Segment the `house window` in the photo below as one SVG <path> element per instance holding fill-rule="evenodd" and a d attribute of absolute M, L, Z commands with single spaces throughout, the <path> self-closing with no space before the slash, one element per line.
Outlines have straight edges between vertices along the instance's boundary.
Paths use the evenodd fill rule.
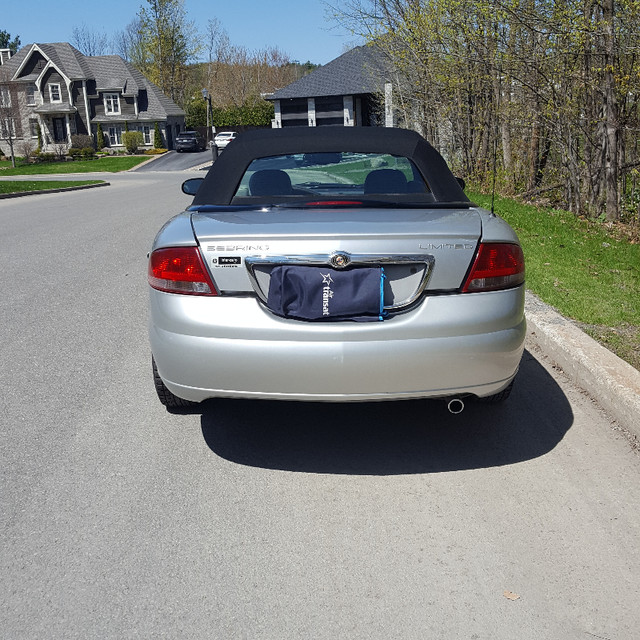
<path fill-rule="evenodd" d="M 120 115 L 120 110 L 119 95 L 116 93 L 108 93 L 104 95 L 104 99 L 105 113 L 109 115 Z"/>
<path fill-rule="evenodd" d="M 33 139 L 38 137 L 38 120 L 35 118 L 30 118 L 29 121 L 30 135 Z"/>
<path fill-rule="evenodd" d="M 121 139 L 122 131 L 122 127 L 118 126 L 109 126 L 108 131 L 109 140 L 111 145 L 122 145 Z"/>
<path fill-rule="evenodd" d="M 61 92 L 60 88 L 60 84 L 49 84 L 50 101 L 53 103 L 58 103 L 62 102 Z"/>
<path fill-rule="evenodd" d="M 37 89 L 35 84 L 27 85 L 26 92 L 26 102 L 27 106 L 36 106 L 36 95 Z"/>
<path fill-rule="evenodd" d="M 151 138 L 150 127 L 147 125 L 138 125 L 137 130 L 141 132 L 143 134 L 144 144 L 147 145 L 151 144 Z"/>
<path fill-rule="evenodd" d="M 10 92 L 8 87 L 2 86 L 0 89 L 0 107 L 11 107 L 11 97 Z"/>

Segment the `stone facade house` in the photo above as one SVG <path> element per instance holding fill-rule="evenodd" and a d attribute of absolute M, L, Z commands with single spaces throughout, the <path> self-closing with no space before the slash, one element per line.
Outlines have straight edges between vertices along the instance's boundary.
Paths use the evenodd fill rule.
<path fill-rule="evenodd" d="M 10 124 L 15 143 L 31 142 L 36 149 L 39 128 L 41 133 L 42 151 L 49 151 L 71 145 L 71 136 L 75 134 L 96 134 L 98 123 L 102 126 L 106 146 L 122 149 L 122 134 L 126 129 L 142 131 L 145 147 L 153 148 L 155 123 L 159 124 L 163 140 L 157 145 L 172 149 L 176 135 L 185 128 L 185 112 L 131 65 L 118 55 L 98 56 L 86 56 L 68 43 L 28 44 L 11 57 L 0 57 L 0 90 L 5 111 L 13 105 L 14 116 Z"/>

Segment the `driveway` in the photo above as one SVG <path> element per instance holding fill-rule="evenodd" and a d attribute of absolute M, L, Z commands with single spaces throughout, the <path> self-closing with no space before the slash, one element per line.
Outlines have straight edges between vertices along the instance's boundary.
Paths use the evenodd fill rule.
<path fill-rule="evenodd" d="M 178 153 L 175 151 L 169 151 L 161 156 L 157 156 L 154 160 L 139 167 L 135 172 L 164 171 L 183 171 L 209 164 L 209 167 L 213 161 L 211 149 L 200 152 L 184 152 Z"/>
<path fill-rule="evenodd" d="M 578 640 L 637 637 L 637 604 L 640 599 L 640 465 L 639 456 L 595 403 L 563 377 L 529 344 L 512 397 L 501 408 L 471 404 L 456 417 L 440 401 L 337 405 L 219 400 L 190 413 L 168 414 L 155 397 L 146 331 L 146 252 L 162 223 L 191 202 L 179 189 L 188 172 L 137 172 L 113 176 L 109 188 L 0 201 L 0 265 L 3 275 L 0 311 L 2 464 L 0 621 L 6 638 L 212 638 L 266 640 L 403 639 Z"/>

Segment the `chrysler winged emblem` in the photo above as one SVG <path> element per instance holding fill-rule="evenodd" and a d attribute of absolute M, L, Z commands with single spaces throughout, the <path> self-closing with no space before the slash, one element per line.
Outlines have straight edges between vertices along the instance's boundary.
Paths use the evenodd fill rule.
<path fill-rule="evenodd" d="M 350 264 L 351 260 L 349 255 L 345 253 L 335 253 L 330 257 L 330 262 L 333 267 L 337 269 L 341 269 L 346 267 Z"/>

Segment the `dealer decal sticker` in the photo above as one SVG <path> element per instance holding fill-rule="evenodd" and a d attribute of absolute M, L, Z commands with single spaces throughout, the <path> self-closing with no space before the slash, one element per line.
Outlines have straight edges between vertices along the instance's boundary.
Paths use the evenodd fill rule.
<path fill-rule="evenodd" d="M 218 256 L 220 257 L 213 258 L 212 261 L 213 266 L 218 267 L 237 267 L 241 266 L 242 262 L 242 258 L 239 256 Z"/>

